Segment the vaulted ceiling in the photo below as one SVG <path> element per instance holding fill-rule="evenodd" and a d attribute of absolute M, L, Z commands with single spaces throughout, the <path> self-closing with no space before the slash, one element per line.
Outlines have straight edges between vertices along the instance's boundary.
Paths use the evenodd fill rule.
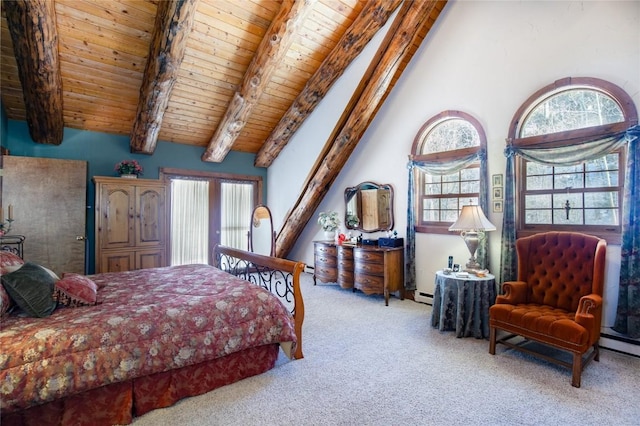
<path fill-rule="evenodd" d="M 276 240 L 276 256 L 285 257 L 358 143 L 370 123 L 445 6 L 447 0 L 3 0 L 2 4 L 1 41 L 1 97 L 8 119 L 27 121 L 31 137 L 36 143 L 61 144 L 64 127 L 130 136 L 131 152 L 153 154 L 158 140 L 203 147 L 202 161 L 222 162 L 230 150 L 256 154 L 255 166 L 268 168 L 325 94 L 378 31 L 394 16 L 380 45 L 309 174 L 296 201 L 287 214 Z"/>
<path fill-rule="evenodd" d="M 268 167 L 292 135 L 333 83 L 400 4 L 401 0 L 167 0 L 15 0 L 2 2 L 1 47 L 1 96 L 8 119 L 27 120 L 35 142 L 60 144 L 64 127 L 131 136 L 131 151 L 152 154 L 157 140 L 207 147 L 203 161 L 222 161 L 229 150 L 258 154 L 255 165 Z M 394 78 L 400 74 L 446 3 L 436 2 Z"/>

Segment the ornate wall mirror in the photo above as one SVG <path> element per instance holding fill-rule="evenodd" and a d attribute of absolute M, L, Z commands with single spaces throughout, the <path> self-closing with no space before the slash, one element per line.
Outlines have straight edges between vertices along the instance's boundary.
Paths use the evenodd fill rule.
<path fill-rule="evenodd" d="M 392 230 L 394 224 L 393 211 L 393 187 L 389 184 L 377 184 L 373 182 L 364 182 L 356 186 L 345 189 L 345 224 L 347 229 L 359 230 L 363 232 L 371 232 Z"/>
<path fill-rule="evenodd" d="M 275 256 L 275 233 L 273 229 L 273 223 L 271 214 L 269 208 L 263 205 L 257 205 L 252 213 L 249 234 L 249 251 L 266 256 Z"/>

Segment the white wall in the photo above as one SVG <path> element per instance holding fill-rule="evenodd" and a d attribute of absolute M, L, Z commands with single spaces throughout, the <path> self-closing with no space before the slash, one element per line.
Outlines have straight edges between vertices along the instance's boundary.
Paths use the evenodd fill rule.
<path fill-rule="evenodd" d="M 487 135 L 489 146 L 489 174 L 504 173 L 505 163 L 503 152 L 508 127 L 516 110 L 536 90 L 564 77 L 597 77 L 619 85 L 631 95 L 636 105 L 640 109 L 640 1 L 458 1 L 452 0 L 447 6 L 398 82 L 318 210 L 335 210 L 344 213 L 343 190 L 365 180 L 392 184 L 395 190 L 395 228 L 401 237 L 406 234 L 407 184 L 406 162 L 415 136 L 423 123 L 443 110 L 455 109 L 465 111 L 479 120 Z M 276 229 L 297 197 L 309 170 L 380 41 L 378 36 L 376 46 L 369 46 L 339 81 L 269 169 L 268 178 L 268 203 L 274 214 Z M 416 244 L 418 292 L 431 292 L 434 272 L 446 265 L 447 255 L 453 255 L 457 263 L 466 264 L 468 252 L 460 237 L 418 234 Z M 610 244 L 608 252 L 605 325 L 612 325 L 615 316 L 620 249 Z M 313 265 L 313 240 L 324 238 L 315 220 L 309 222 L 289 257 Z M 499 229 L 490 236 L 491 270 L 498 271 L 502 215 L 488 212 L 488 217 Z"/>

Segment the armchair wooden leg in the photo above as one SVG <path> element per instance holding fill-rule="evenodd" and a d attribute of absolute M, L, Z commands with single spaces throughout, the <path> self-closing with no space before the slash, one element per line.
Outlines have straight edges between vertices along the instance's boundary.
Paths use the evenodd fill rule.
<path fill-rule="evenodd" d="M 578 352 L 573 354 L 572 377 L 572 386 L 577 387 L 575 388 L 580 388 L 581 384 L 582 361 L 582 356 Z"/>
<path fill-rule="evenodd" d="M 490 342 L 489 353 L 493 355 L 495 355 L 496 341 L 496 328 L 494 327 L 490 327 L 490 339 L 489 337 Z"/>
<path fill-rule="evenodd" d="M 595 343 L 593 347 L 594 352 L 595 350 L 594 360 L 597 362 L 599 362 L 599 344 L 597 343 Z"/>

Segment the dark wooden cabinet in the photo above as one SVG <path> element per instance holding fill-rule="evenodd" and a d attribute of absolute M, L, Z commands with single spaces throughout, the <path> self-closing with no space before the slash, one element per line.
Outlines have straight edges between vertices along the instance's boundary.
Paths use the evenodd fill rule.
<path fill-rule="evenodd" d="M 385 305 L 388 305 L 389 296 L 390 292 L 399 292 L 400 298 L 404 300 L 404 247 L 389 247 L 338 245 L 330 241 L 315 241 L 314 246 L 314 283 L 318 280 L 322 282 L 334 282 L 345 288 L 351 288 L 362 291 L 366 294 L 383 294 L 385 298 Z"/>
<path fill-rule="evenodd" d="M 157 180 L 141 179 L 127 179 L 115 177 L 94 177 L 96 188 L 96 273 L 115 272 L 166 266 L 167 237 L 166 190 L 165 183 Z"/>

